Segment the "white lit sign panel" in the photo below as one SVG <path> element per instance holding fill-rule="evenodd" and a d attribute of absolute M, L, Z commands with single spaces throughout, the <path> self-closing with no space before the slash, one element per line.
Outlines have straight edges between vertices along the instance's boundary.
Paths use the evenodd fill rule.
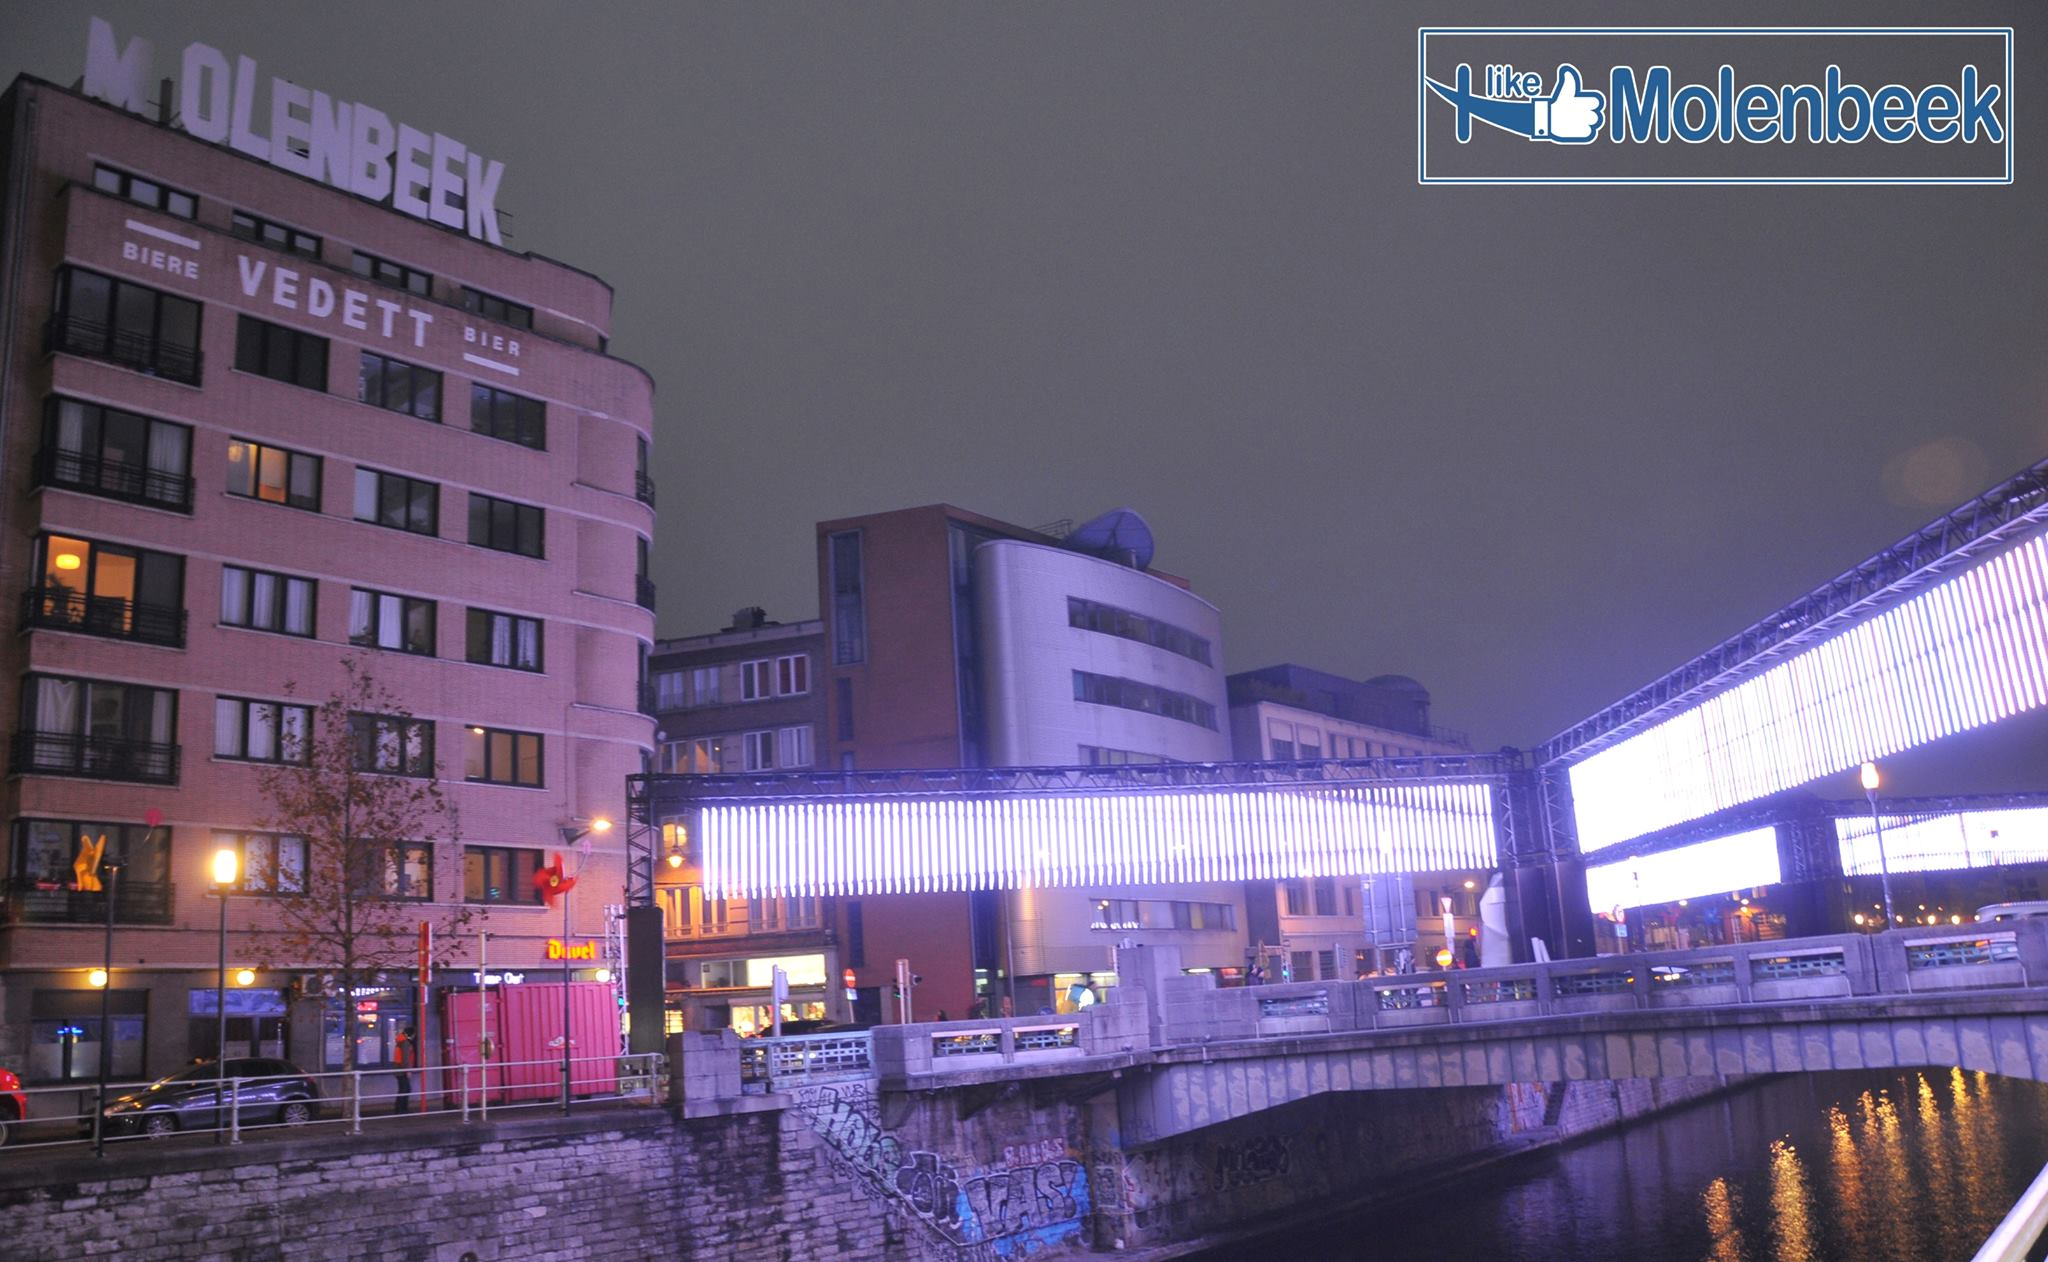
<path fill-rule="evenodd" d="M 1581 851 L 1589 852 L 1768 795 L 2048 703 L 2048 538 L 2038 536 L 1744 682 L 1569 768 Z"/>
<path fill-rule="evenodd" d="M 1497 862 L 1491 789 L 1482 783 L 1361 788 L 1224 790 L 1004 798 L 885 798 L 705 805 L 699 826 L 707 893 L 864 894 L 1120 884 L 1175 884 L 1493 867 Z"/>
<path fill-rule="evenodd" d="M 1765 828 L 1585 869 L 1589 904 L 1597 913 L 1614 907 L 1633 908 L 1775 884 L 1781 880 L 1781 868 L 1775 828 Z"/>
<path fill-rule="evenodd" d="M 421 131 L 365 103 L 341 101 L 278 76 L 262 82 L 254 60 L 246 56 L 229 57 L 213 47 L 195 41 L 183 50 L 176 118 L 181 127 L 199 140 L 227 146 L 271 165 L 391 206 L 396 210 L 501 246 L 495 203 L 504 163 L 484 158 L 446 135 Z M 84 82 L 85 94 L 138 114 L 146 114 L 155 71 L 150 41 L 135 37 L 121 45 L 109 23 L 96 17 L 90 23 Z"/>
<path fill-rule="evenodd" d="M 1892 872 L 1955 870 L 2048 862 L 2048 807 L 1961 812 L 1942 815 L 1884 815 L 1882 821 L 1885 860 Z M 1851 876 L 1880 875 L 1878 847 L 1871 820 L 1866 816 L 1838 818 L 1835 822 L 1843 872 Z"/>

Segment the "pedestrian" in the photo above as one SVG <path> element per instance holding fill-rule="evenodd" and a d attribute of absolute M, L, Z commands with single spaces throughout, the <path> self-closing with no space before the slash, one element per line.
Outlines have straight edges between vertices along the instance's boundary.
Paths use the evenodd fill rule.
<path fill-rule="evenodd" d="M 983 1020 L 987 1018 L 988 1004 L 988 996 L 982 995 L 975 998 L 968 1010 L 967 1019 L 972 1020 Z"/>
<path fill-rule="evenodd" d="M 1263 984 L 1265 977 L 1264 971 L 1259 964 L 1253 963 L 1246 973 L 1246 986 L 1257 986 Z"/>
<path fill-rule="evenodd" d="M 394 1048 L 394 1063 L 397 1068 L 394 1113 L 411 1112 L 411 1070 L 418 1064 L 413 1027 L 407 1026 L 401 1032 Z"/>
<path fill-rule="evenodd" d="M 937 1010 L 935 1017 L 935 1021 L 939 1023 L 944 1023 L 948 1021 L 949 1017 L 947 1011 L 942 1008 Z"/>
<path fill-rule="evenodd" d="M 1012 995 L 1006 994 L 1001 998 L 1000 1014 L 1003 1019 L 1010 1019 L 1015 1017 L 1014 999 Z"/>

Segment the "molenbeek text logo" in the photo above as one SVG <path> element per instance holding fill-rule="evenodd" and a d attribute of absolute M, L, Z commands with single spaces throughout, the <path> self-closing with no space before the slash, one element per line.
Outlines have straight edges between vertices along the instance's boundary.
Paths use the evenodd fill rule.
<path fill-rule="evenodd" d="M 1740 29 L 1736 28 L 1426 28 L 1419 32 L 1418 176 L 1424 183 L 2011 183 L 2011 32 L 2003 28 Z"/>

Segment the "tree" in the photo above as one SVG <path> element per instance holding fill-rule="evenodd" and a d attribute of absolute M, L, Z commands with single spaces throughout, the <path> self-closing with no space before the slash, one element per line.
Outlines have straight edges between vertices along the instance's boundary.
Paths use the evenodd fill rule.
<path fill-rule="evenodd" d="M 431 843 L 457 839 L 456 812 L 444 796 L 437 776 L 430 721 L 417 720 L 358 660 L 343 659 L 344 685 L 312 711 L 310 730 L 279 735 L 289 761 L 264 769 L 258 784 L 269 809 L 261 823 L 282 836 L 303 838 L 304 867 L 296 872 L 282 845 L 252 860 L 250 878 L 276 895 L 269 900 L 279 927 L 269 935 L 276 956 L 333 971 L 345 997 L 379 971 L 410 971 L 416 967 L 419 922 L 433 924 L 437 943 L 450 943 L 469 920 L 469 908 L 421 903 L 420 881 L 431 881 Z M 344 1068 L 357 1069 L 355 1006 L 345 1000 Z"/>

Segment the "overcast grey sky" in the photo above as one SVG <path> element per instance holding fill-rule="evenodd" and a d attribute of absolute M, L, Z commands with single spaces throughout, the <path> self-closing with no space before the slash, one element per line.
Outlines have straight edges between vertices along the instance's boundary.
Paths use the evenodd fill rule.
<path fill-rule="evenodd" d="M 0 26 L 0 70 L 69 82 L 81 72 L 89 16 L 155 40 L 161 76 L 192 39 L 458 140 L 507 163 L 500 194 L 515 245 L 590 269 L 617 288 L 614 348 L 657 378 L 658 579 L 664 636 L 710 631 L 747 603 L 787 620 L 815 615 L 814 520 L 943 500 L 1026 525 L 1131 505 L 1154 525 L 1159 562 L 1222 607 L 1231 670 L 1290 660 L 1353 676 L 1407 672 L 1433 690 L 1437 720 L 1489 745 L 1537 742 L 1903 535 L 1947 506 L 2048 453 L 2043 192 L 2023 111 L 2016 120 L 2017 183 L 1993 188 L 1419 187 L 1414 179 L 1415 28 L 1427 23 L 1643 21 L 2016 24 L 2019 99 L 2044 58 L 2036 7 L 2016 3 L 1687 5 L 1398 3 L 782 4 L 66 3 L 16 7 Z"/>

